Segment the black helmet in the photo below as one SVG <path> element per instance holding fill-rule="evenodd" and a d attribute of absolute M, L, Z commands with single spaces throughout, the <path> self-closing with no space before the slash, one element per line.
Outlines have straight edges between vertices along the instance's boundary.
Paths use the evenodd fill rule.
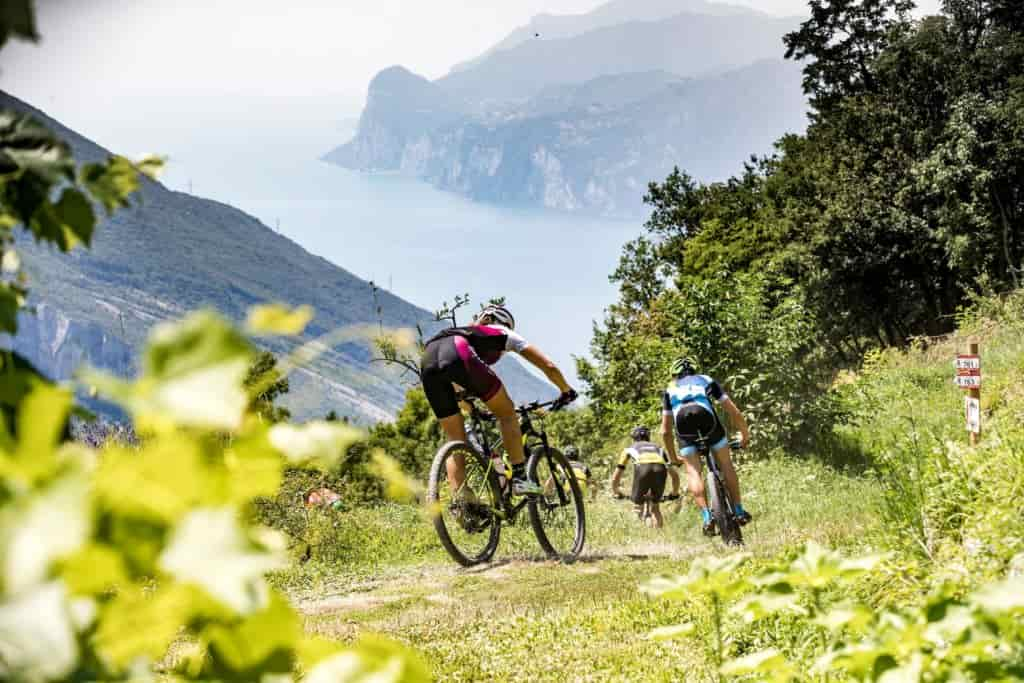
<path fill-rule="evenodd" d="M 673 362 L 671 368 L 671 372 L 674 377 L 679 377 L 692 375 L 696 374 L 696 363 L 691 357 L 680 357 Z"/>
<path fill-rule="evenodd" d="M 634 441 L 650 441 L 650 431 L 648 427 L 644 426 L 637 426 L 632 430 L 631 435 Z"/>
<path fill-rule="evenodd" d="M 579 460 L 579 453 L 577 447 L 573 445 L 569 445 L 564 448 L 564 454 L 567 459 L 572 460 Z"/>

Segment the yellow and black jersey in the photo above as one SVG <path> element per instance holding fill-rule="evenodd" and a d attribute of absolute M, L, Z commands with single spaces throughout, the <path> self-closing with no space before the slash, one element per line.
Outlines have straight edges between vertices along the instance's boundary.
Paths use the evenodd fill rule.
<path fill-rule="evenodd" d="M 589 467 L 580 461 L 572 460 L 569 463 L 574 473 L 578 479 L 585 481 L 591 477 L 591 472 Z"/>
<path fill-rule="evenodd" d="M 619 459 L 617 466 L 624 469 L 631 461 L 634 465 L 649 464 L 656 464 L 669 465 L 668 457 L 664 450 L 656 444 L 649 442 L 636 442 L 623 451 Z"/>

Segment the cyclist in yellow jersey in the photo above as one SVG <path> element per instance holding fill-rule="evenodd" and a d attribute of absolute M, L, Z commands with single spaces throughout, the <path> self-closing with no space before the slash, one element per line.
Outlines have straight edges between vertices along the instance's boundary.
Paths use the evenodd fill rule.
<path fill-rule="evenodd" d="M 670 458 L 666 450 L 662 448 L 662 454 L 664 458 L 668 476 L 666 488 L 671 488 L 671 494 L 663 496 L 662 503 L 672 500 L 679 501 L 680 497 L 680 492 L 681 480 L 678 470 L 680 465 L 672 463 Z M 652 510 L 652 504 L 649 498 L 637 509 L 638 515 L 647 526 L 652 527 L 655 525 L 655 521 Z M 675 512 L 679 511 L 681 503 L 677 502 Z"/>
<path fill-rule="evenodd" d="M 632 430 L 633 444 L 625 449 L 621 455 L 611 482 L 612 492 L 617 497 L 621 497 L 620 486 L 621 477 L 627 465 L 632 461 L 634 468 L 632 494 L 630 498 L 636 507 L 639 515 L 643 515 L 643 503 L 649 503 L 655 528 L 662 528 L 663 522 L 660 506 L 668 476 L 667 457 L 662 449 L 650 441 L 650 429 L 644 426 L 638 426 Z"/>

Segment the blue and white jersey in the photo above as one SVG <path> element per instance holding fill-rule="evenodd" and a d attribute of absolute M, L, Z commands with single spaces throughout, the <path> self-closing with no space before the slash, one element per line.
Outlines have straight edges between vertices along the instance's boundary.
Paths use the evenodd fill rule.
<path fill-rule="evenodd" d="M 719 402 L 729 398 L 717 381 L 707 375 L 690 375 L 672 380 L 663 395 L 663 414 L 674 415 L 680 406 L 691 403 L 699 405 L 715 416 L 713 400 Z"/>

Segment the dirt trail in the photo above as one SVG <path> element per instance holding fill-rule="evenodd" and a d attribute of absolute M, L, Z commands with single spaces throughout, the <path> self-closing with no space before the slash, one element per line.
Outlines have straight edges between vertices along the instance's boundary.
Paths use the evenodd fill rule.
<path fill-rule="evenodd" d="M 564 564 L 539 557 L 525 558 L 517 557 L 503 558 L 475 567 L 463 568 L 450 561 L 409 567 L 387 567 L 375 576 L 354 581 L 340 581 L 314 591 L 306 591 L 292 596 L 296 608 L 305 615 L 312 617 L 331 615 L 343 616 L 349 613 L 364 613 L 402 600 L 417 599 L 437 605 L 449 605 L 473 598 L 465 594 L 489 584 L 515 584 L 525 578 L 555 572 L 567 576 L 591 577 L 601 575 L 607 566 L 638 562 L 649 563 L 658 561 L 679 562 L 695 557 L 699 549 L 667 542 L 640 543 L 608 552 L 585 553 L 576 563 Z"/>

